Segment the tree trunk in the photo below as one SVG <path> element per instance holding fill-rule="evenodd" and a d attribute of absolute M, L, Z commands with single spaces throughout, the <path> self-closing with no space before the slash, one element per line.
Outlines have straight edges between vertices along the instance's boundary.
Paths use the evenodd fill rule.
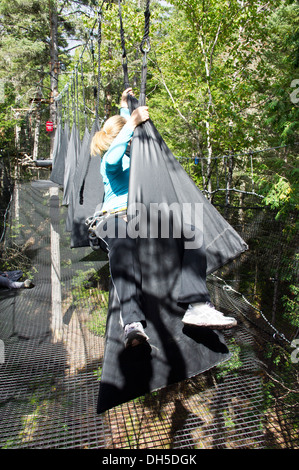
<path fill-rule="evenodd" d="M 50 97 L 50 119 L 53 123 L 54 130 L 51 133 L 50 154 L 50 158 L 52 158 L 53 154 L 54 141 L 57 123 L 57 111 L 55 98 L 57 97 L 58 93 L 58 74 L 59 70 L 58 55 L 58 17 L 56 5 L 55 0 L 49 0 L 50 29 L 50 86 L 51 90 Z"/>
<path fill-rule="evenodd" d="M 282 256 L 282 248 L 280 244 L 279 248 L 279 252 L 278 255 L 277 264 L 274 277 L 274 290 L 273 294 L 272 311 L 272 316 L 271 321 L 273 325 L 275 325 L 276 319 L 276 317 L 277 307 L 279 299 L 279 286 L 280 272 Z"/>
<path fill-rule="evenodd" d="M 244 231 L 245 225 L 245 219 L 244 204 L 244 193 L 240 192 L 239 195 L 239 224 L 240 224 L 242 228 L 242 232 Z M 246 190 L 245 183 L 243 180 L 240 185 L 241 192 Z"/>
<path fill-rule="evenodd" d="M 203 31 L 201 31 L 199 36 L 199 40 L 202 54 L 204 59 L 205 67 L 205 78 L 207 87 L 208 95 L 208 100 L 206 117 L 205 121 L 206 131 L 207 155 L 207 183 L 208 199 L 211 199 L 212 193 L 212 183 L 211 179 L 212 161 L 213 152 L 211 135 L 210 120 L 212 116 L 213 112 L 213 102 L 212 93 L 210 85 L 210 80 L 213 61 L 213 56 L 214 48 L 213 46 L 210 51 L 206 48 Z M 218 39 L 219 34 L 220 30 L 220 24 L 217 33 L 214 40 L 214 46 L 215 46 Z"/>
<path fill-rule="evenodd" d="M 20 150 L 20 138 L 21 128 L 18 122 L 18 120 L 17 122 L 15 128 L 15 147 L 18 153 Z M 18 112 L 16 112 L 14 117 L 15 117 L 16 121 L 17 120 L 19 119 L 20 115 L 20 113 Z"/>
<path fill-rule="evenodd" d="M 33 151 L 33 160 L 37 160 L 38 159 L 39 145 L 40 125 L 41 123 L 41 114 L 40 103 L 39 101 L 36 109 L 35 122 L 34 134 Z M 38 99 L 41 99 L 41 95 L 39 92 L 38 97 Z"/>
<path fill-rule="evenodd" d="M 211 136 L 210 123 L 210 118 L 212 114 L 211 110 L 212 108 L 212 95 L 209 83 L 210 79 L 210 69 L 207 55 L 205 51 L 204 45 L 201 39 L 201 46 L 205 61 L 206 82 L 208 90 L 208 95 L 207 116 L 205 121 L 206 131 L 207 156 L 207 174 L 206 172 L 207 189 L 208 193 L 207 196 L 210 200 L 212 191 L 211 173 L 212 159 L 213 153 Z"/>
<path fill-rule="evenodd" d="M 233 176 L 234 162 L 233 151 L 231 151 L 230 154 L 231 154 L 228 158 L 228 169 L 227 188 L 227 204 L 229 205 L 231 202 L 231 195 L 230 190 L 232 189 L 233 183 Z"/>
<path fill-rule="evenodd" d="M 212 154 L 212 146 L 210 132 L 210 124 L 208 120 L 206 122 L 207 142 L 207 151 L 208 155 L 207 162 L 207 183 L 208 199 L 212 198 L 211 197 L 212 190 L 211 175 Z"/>

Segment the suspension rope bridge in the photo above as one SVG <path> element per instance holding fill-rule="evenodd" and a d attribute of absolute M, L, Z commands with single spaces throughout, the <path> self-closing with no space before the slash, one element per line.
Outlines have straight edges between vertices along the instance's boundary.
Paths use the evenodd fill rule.
<path fill-rule="evenodd" d="M 298 417 L 295 385 L 298 373 L 296 365 L 289 362 L 291 346 L 299 331 L 282 319 L 278 325 L 270 319 L 276 290 L 268 279 L 281 267 L 281 258 L 288 259 L 288 279 L 296 273 L 296 260 L 293 256 L 296 239 L 291 246 L 269 211 L 258 202 L 255 221 L 245 211 L 241 234 L 247 243 L 254 242 L 249 252 L 208 277 L 208 284 L 214 304 L 238 319 L 238 331 L 224 333 L 233 355 L 230 360 L 198 376 L 149 394 L 111 409 L 103 415 L 96 415 L 96 399 L 103 362 L 106 318 L 108 306 L 108 288 L 105 283 L 107 260 L 105 255 L 85 247 L 70 250 L 70 233 L 65 230 L 69 207 L 63 203 L 65 187 L 48 179 L 49 170 L 45 169 L 47 179 L 41 181 L 38 170 L 32 172 L 32 182 L 17 185 L 5 216 L 5 228 L 1 238 L 7 245 L 12 239 L 22 247 L 30 240 L 26 253 L 30 262 L 36 287 L 30 291 L 0 292 L 0 337 L 4 345 L 4 359 L 0 365 L 0 413 L 1 417 L 0 444 L 2 448 L 98 448 L 103 449 L 126 448 L 194 449 L 203 448 L 298 448 Z M 62 125 L 70 124 L 70 116 L 80 130 L 78 66 L 56 101 Z M 254 190 L 253 171 L 254 154 L 281 150 L 273 147 L 234 155 L 242 158 L 241 169 L 249 158 L 249 190 L 220 185 L 219 172 L 215 192 L 240 192 L 247 197 L 263 198 Z M 289 363 L 288 371 L 278 367 L 265 355 L 266 343 L 270 356 L 277 347 Z M 269 376 L 275 379 L 274 399 L 267 409 L 264 405 L 268 390 Z M 87 123 L 84 78 L 81 74 L 84 129 Z M 254 275 L 255 279 L 254 289 L 258 290 L 258 281 L 268 286 L 262 293 L 252 293 L 252 284 L 247 278 Z M 99 119 L 100 73 L 98 69 L 98 87 L 94 117 Z M 223 181 L 228 182 L 225 162 L 232 155 L 214 157 L 223 162 Z M 178 157 L 179 162 L 196 165 L 194 158 Z M 53 165 L 62 145 L 57 139 Z M 81 67 L 84 52 L 89 49 L 85 45 L 79 60 Z M 70 89 L 73 115 L 70 110 Z M 94 40 L 92 31 L 88 41 Z M 64 149 L 64 158 L 67 153 L 67 145 Z M 269 265 L 265 271 L 266 257 Z M 127 65 L 125 56 L 122 64 Z"/>

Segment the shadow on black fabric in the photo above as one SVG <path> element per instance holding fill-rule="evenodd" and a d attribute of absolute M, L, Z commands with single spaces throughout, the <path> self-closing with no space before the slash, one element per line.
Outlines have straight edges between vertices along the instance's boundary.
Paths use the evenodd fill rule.
<path fill-rule="evenodd" d="M 178 382 L 203 372 L 220 363 L 229 359 L 230 354 L 221 334 L 207 328 L 187 328 L 181 321 L 185 309 L 177 305 L 176 300 L 179 284 L 179 279 L 173 278 L 172 283 L 172 289 L 166 288 L 170 295 L 161 297 L 161 287 L 155 294 L 147 292 L 144 285 L 143 292 L 143 303 L 147 324 L 146 331 L 149 336 L 149 342 L 143 345 L 126 350 L 124 346 L 124 334 L 120 319 L 120 309 L 115 289 L 111 286 L 110 293 L 109 312 L 107 320 L 105 354 L 104 354 L 102 374 L 98 399 L 98 413 L 101 413 L 113 407 L 150 392 Z M 161 278 L 170 279 L 171 266 L 163 267 L 157 277 L 157 282 Z M 143 268 L 149 267 L 150 263 Z"/>
<path fill-rule="evenodd" d="M 226 354 L 228 353 L 228 349 L 224 342 L 221 341 L 219 335 L 215 331 L 210 328 L 204 327 L 198 327 L 190 325 L 184 325 L 182 332 L 197 343 L 205 346 L 209 348 L 213 351 L 217 353 L 221 353 Z"/>

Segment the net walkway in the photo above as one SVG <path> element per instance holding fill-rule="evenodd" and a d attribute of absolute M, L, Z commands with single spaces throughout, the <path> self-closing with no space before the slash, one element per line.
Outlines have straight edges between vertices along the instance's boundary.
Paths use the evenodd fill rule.
<path fill-rule="evenodd" d="M 61 206 L 62 192 L 46 179 L 18 185 L 15 190 L 10 216 L 10 228 L 5 238 L 27 246 L 26 253 L 30 260 L 35 286 L 32 290 L 0 291 L 0 338 L 4 347 L 4 359 L 0 365 L 0 448 L 143 449 L 179 449 L 264 448 L 271 447 L 298 448 L 298 438 L 294 431 L 298 422 L 293 418 L 294 402 L 285 405 L 278 400 L 270 415 L 265 405 L 265 385 L 267 381 L 267 368 L 260 356 L 264 343 L 273 334 L 250 306 L 234 290 L 230 291 L 214 276 L 208 280 L 214 302 L 237 317 L 239 325 L 236 330 L 225 334 L 232 356 L 231 361 L 199 376 L 119 406 L 100 416 L 95 413 L 104 347 L 105 317 L 107 309 L 108 289 L 100 274 L 108 267 L 105 256 L 88 248 L 70 249 L 69 234 L 65 231 L 66 207 Z M 263 325 L 263 331 L 258 328 L 259 320 Z"/>

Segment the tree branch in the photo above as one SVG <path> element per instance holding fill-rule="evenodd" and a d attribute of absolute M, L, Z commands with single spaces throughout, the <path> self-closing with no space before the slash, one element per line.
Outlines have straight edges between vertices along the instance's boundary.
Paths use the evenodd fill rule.
<path fill-rule="evenodd" d="M 162 71 L 159 66 L 157 60 L 156 55 L 155 53 L 156 65 L 160 74 L 161 79 L 162 83 L 170 98 L 173 104 L 179 115 L 187 125 L 188 128 L 191 134 L 196 141 L 199 147 L 199 139 L 197 134 L 190 124 L 187 118 L 182 114 L 180 110 L 176 105 L 175 101 L 165 81 Z"/>
<path fill-rule="evenodd" d="M 64 50 L 63 49 L 63 53 L 66 53 L 72 50 L 82 46 L 82 43 L 79 44 L 74 46 L 68 49 Z"/>
<path fill-rule="evenodd" d="M 219 36 L 221 28 L 222 20 L 221 20 L 219 24 L 218 28 L 214 41 L 211 51 L 210 56 L 210 61 L 209 74 L 211 74 L 213 58 L 213 54 L 217 43 L 218 41 Z"/>

